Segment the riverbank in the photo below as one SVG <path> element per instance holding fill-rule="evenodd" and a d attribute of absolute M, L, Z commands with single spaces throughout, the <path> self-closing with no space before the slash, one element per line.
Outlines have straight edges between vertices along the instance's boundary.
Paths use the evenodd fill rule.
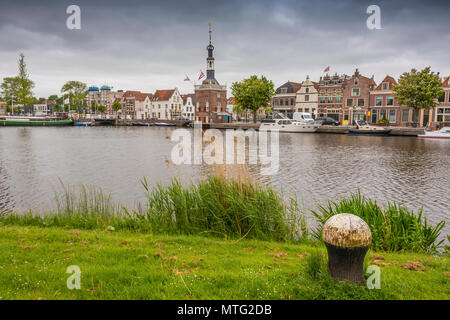
<path fill-rule="evenodd" d="M 317 265 L 317 258 L 326 253 L 325 246 L 312 243 L 285 243 L 243 239 L 239 241 L 195 236 L 178 236 L 156 235 L 151 233 L 95 229 L 89 230 L 8 225 L 1 225 L 0 230 L 0 252 L 6 253 L 0 256 L 0 299 L 231 299 L 450 299 L 450 260 L 448 256 L 436 257 L 424 254 L 402 253 L 385 253 L 369 251 L 365 265 L 378 264 L 381 269 L 381 288 L 370 290 L 366 287 L 333 282 L 327 274 L 324 260 Z M 69 275 L 65 272 L 69 265 L 78 265 L 81 271 L 81 290 L 69 290 L 65 284 Z"/>

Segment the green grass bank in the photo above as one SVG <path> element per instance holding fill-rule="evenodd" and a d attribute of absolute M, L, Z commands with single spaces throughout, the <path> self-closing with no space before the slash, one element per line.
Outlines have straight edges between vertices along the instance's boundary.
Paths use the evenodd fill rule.
<path fill-rule="evenodd" d="M 139 232 L 98 230 L 73 230 L 57 227 L 45 227 L 2 225 L 0 231 L 0 299 L 446 299 L 450 299 L 450 258 L 446 255 L 435 257 L 427 254 L 409 253 L 389 253 L 369 251 L 364 265 L 377 264 L 381 267 L 381 289 L 369 289 L 365 286 L 357 286 L 345 283 L 337 283 L 330 279 L 326 270 L 326 249 L 318 242 L 297 244 L 243 239 L 239 241 L 196 236 L 164 236 Z M 65 272 L 69 265 L 78 265 L 81 270 L 81 290 L 69 290 L 65 284 L 70 275 Z"/>

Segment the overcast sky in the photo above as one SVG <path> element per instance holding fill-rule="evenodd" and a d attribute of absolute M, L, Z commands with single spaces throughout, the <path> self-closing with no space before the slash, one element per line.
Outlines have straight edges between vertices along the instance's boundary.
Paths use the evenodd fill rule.
<path fill-rule="evenodd" d="M 397 78 L 403 71 L 431 66 L 433 71 L 446 75 L 450 74 L 450 1 L 352 1 L 348 0 L 316 1 L 215 0 L 153 1 L 118 0 L 98 1 L 45 1 L 0 1 L 0 78 L 17 75 L 17 59 L 20 52 L 25 54 L 29 73 L 36 86 L 34 92 L 38 98 L 59 92 L 62 85 L 70 79 L 100 86 L 107 83 L 117 89 L 153 92 L 157 89 L 179 88 L 182 93 L 193 93 L 193 83 L 184 82 L 185 75 L 196 81 L 200 70 L 205 71 L 206 47 L 208 43 L 208 22 L 212 22 L 216 64 L 216 78 L 222 84 L 229 85 L 253 74 L 265 75 L 278 86 L 289 80 L 300 82 L 308 75 L 314 80 L 318 80 L 326 66 L 330 66 L 332 72 L 352 74 L 356 67 L 365 76 L 374 76 L 378 84 L 387 73 Z M 367 7 L 373 3 L 381 7 L 381 30 L 370 30 L 366 27 Z M 66 28 L 67 6 L 77 4 L 81 9 L 81 30 L 70 30 Z"/>

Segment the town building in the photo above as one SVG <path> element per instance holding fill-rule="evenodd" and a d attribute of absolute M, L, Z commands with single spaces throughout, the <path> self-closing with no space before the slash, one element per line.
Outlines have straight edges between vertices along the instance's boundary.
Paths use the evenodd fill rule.
<path fill-rule="evenodd" d="M 292 119 L 293 114 L 296 110 L 296 105 L 297 93 L 301 87 L 301 83 L 298 83 L 289 81 L 284 84 L 276 89 L 276 93 L 272 100 L 273 110 L 274 112 L 278 112 L 283 114 Z"/>
<path fill-rule="evenodd" d="M 310 80 L 309 76 L 307 76 L 305 81 L 302 82 L 300 89 L 296 92 L 295 109 L 296 112 L 304 112 L 309 113 L 315 118 L 317 117 L 318 109 L 318 95 L 319 97 L 318 91 L 319 83 Z"/>
<path fill-rule="evenodd" d="M 348 110 L 346 113 L 344 110 L 343 97 L 344 86 L 344 82 L 349 77 L 345 75 L 338 75 L 336 72 L 332 77 L 327 73 L 324 77 L 320 77 L 318 88 L 319 99 L 318 104 L 318 117 L 329 117 L 341 122 L 348 121 L 344 123 L 348 123 L 349 117 Z"/>
<path fill-rule="evenodd" d="M 183 104 L 183 100 L 181 95 L 177 88 L 173 89 L 163 90 L 157 90 L 153 96 L 151 107 L 151 117 L 156 119 L 167 120 L 173 120 L 176 116 L 181 116 L 182 112 Z"/>
<path fill-rule="evenodd" d="M 5 101 L 1 101 L 0 99 L 0 116 L 8 115 L 7 114 L 7 103 Z"/>
<path fill-rule="evenodd" d="M 442 126 L 450 126 L 450 76 L 443 79 L 442 89 L 444 90 L 444 94 L 438 99 L 439 104 L 431 111 L 431 115 L 430 120 Z"/>
<path fill-rule="evenodd" d="M 358 120 L 367 120 L 369 104 L 370 91 L 374 90 L 376 86 L 373 76 L 370 78 L 364 76 L 359 73 L 358 69 L 356 69 L 353 75 L 344 79 L 343 92 L 344 107 L 343 108 L 343 119 L 342 123 L 351 125 Z"/>
<path fill-rule="evenodd" d="M 195 120 L 195 94 L 184 94 L 186 95 L 182 95 L 183 101 L 182 113 L 182 117 L 183 117 L 190 120 Z"/>
<path fill-rule="evenodd" d="M 218 122 L 228 122 L 230 115 L 226 112 L 227 102 L 227 89 L 226 85 L 220 85 L 218 81 L 215 78 L 215 60 L 213 55 L 214 47 L 212 44 L 211 31 L 211 26 L 210 24 L 209 33 L 209 45 L 207 46 L 208 56 L 206 60 L 206 78 L 201 85 L 195 85 L 195 120 L 205 123 Z"/>
<path fill-rule="evenodd" d="M 153 96 L 151 93 L 143 93 L 139 91 L 127 91 L 123 93 L 121 100 L 122 108 L 119 112 L 127 118 L 136 119 L 140 119 L 142 120 L 150 118 L 150 107 Z M 115 101 L 113 100 L 111 104 Z"/>
<path fill-rule="evenodd" d="M 376 124 L 386 120 L 389 125 L 403 126 L 407 126 L 412 122 L 413 110 L 406 106 L 400 106 L 394 96 L 392 87 L 398 84 L 396 80 L 388 74 L 379 85 L 374 90 L 370 91 L 369 109 L 367 115 L 367 121 L 373 124 Z"/>
<path fill-rule="evenodd" d="M 112 91 L 112 87 L 105 85 L 101 86 L 100 88 L 94 85 L 93 85 L 88 88 L 87 103 L 88 109 L 95 110 L 95 106 L 106 106 L 106 114 L 115 114 L 114 110 L 112 109 L 112 105 L 116 99 L 122 99 L 124 93 L 123 90 Z"/>

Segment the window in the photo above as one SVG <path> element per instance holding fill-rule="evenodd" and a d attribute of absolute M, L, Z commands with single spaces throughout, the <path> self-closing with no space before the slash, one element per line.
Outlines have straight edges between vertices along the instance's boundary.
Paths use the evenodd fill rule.
<path fill-rule="evenodd" d="M 445 98 L 445 93 L 446 92 L 442 93 L 442 95 L 438 97 L 438 102 L 444 102 Z"/>
<path fill-rule="evenodd" d="M 305 95 L 305 101 L 309 101 L 309 95 Z"/>
<path fill-rule="evenodd" d="M 402 116 L 401 121 L 404 122 L 408 122 L 409 118 L 409 111 L 408 109 L 404 109 L 403 111 L 402 109 Z"/>
<path fill-rule="evenodd" d="M 337 95 L 335 99 L 336 101 L 334 102 L 338 103 L 341 103 L 341 96 L 339 95 Z"/>
<path fill-rule="evenodd" d="M 294 105 L 295 103 L 294 98 L 291 98 L 290 101 L 291 103 L 289 104 Z"/>
<path fill-rule="evenodd" d="M 282 93 L 287 93 L 287 88 L 281 88 L 280 91 Z"/>
<path fill-rule="evenodd" d="M 386 105 L 389 106 L 393 106 L 394 104 L 394 97 L 390 96 L 386 98 L 388 99 L 387 100 Z"/>
<path fill-rule="evenodd" d="M 391 109 L 390 111 L 389 109 L 389 122 L 391 123 L 395 123 L 396 121 L 396 111 L 395 109 Z"/>
<path fill-rule="evenodd" d="M 283 101 L 285 100 L 281 99 L 280 100 L 280 106 L 283 106 Z"/>
<path fill-rule="evenodd" d="M 347 106 L 349 107 L 353 106 L 353 99 L 347 99 Z"/>
<path fill-rule="evenodd" d="M 305 92 L 308 93 L 309 93 L 309 88 L 306 88 Z"/>
<path fill-rule="evenodd" d="M 380 112 L 380 119 L 382 119 L 386 118 L 386 109 L 381 109 Z"/>
<path fill-rule="evenodd" d="M 382 90 L 389 90 L 389 83 L 382 83 Z"/>
<path fill-rule="evenodd" d="M 325 103 L 325 96 L 320 96 L 320 103 Z"/>
<path fill-rule="evenodd" d="M 309 113 L 309 108 L 305 108 L 305 112 L 308 113 Z"/>
<path fill-rule="evenodd" d="M 349 119 L 349 113 L 350 112 L 346 111 L 344 113 L 344 121 L 348 121 Z"/>
<path fill-rule="evenodd" d="M 359 100 L 358 98 L 358 106 L 361 107 L 365 105 L 365 99 L 360 98 Z"/>
<path fill-rule="evenodd" d="M 448 98 L 448 102 L 450 102 L 450 90 L 447 94 Z"/>
<path fill-rule="evenodd" d="M 355 78 L 354 83 L 355 86 L 359 85 L 358 84 L 358 80 L 359 79 Z"/>
<path fill-rule="evenodd" d="M 359 96 L 360 94 L 360 89 L 358 88 L 353 88 L 352 92 L 352 96 Z"/>
<path fill-rule="evenodd" d="M 333 96 L 328 96 L 328 103 L 333 103 Z"/>
<path fill-rule="evenodd" d="M 375 105 L 378 106 L 382 106 L 383 97 L 381 96 L 376 96 L 375 101 Z"/>

